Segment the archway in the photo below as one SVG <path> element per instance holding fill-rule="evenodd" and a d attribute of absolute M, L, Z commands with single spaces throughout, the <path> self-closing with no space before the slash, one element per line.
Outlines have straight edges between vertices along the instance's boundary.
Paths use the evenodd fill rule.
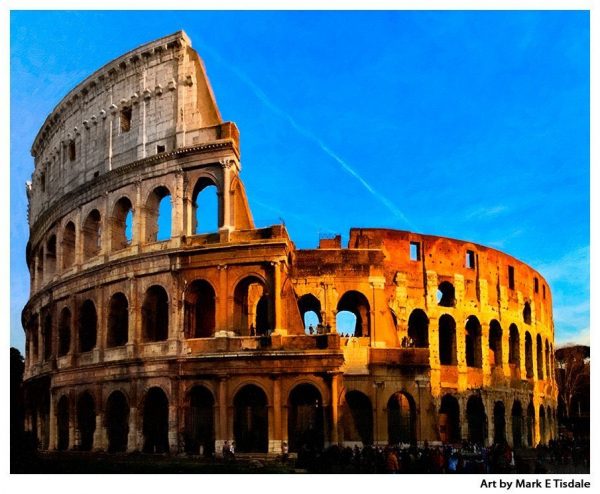
<path fill-rule="evenodd" d="M 533 344 L 531 336 L 529 332 L 526 332 L 525 337 L 525 356 L 526 378 L 534 378 L 533 361 Z"/>
<path fill-rule="evenodd" d="M 92 350 L 96 346 L 97 332 L 97 315 L 94 303 L 88 299 L 83 302 L 80 308 L 79 321 L 79 352 L 87 352 Z"/>
<path fill-rule="evenodd" d="M 540 443 L 544 445 L 547 441 L 546 435 L 547 433 L 547 424 L 545 411 L 544 407 L 540 404 L 539 411 L 539 419 L 540 439 Z"/>
<path fill-rule="evenodd" d="M 461 441 L 460 424 L 460 410 L 458 401 L 454 396 L 446 394 L 442 398 L 439 413 L 439 424 L 440 440 L 444 443 L 457 443 Z"/>
<path fill-rule="evenodd" d="M 467 367 L 482 368 L 482 355 L 481 351 L 482 349 L 481 340 L 481 326 L 478 319 L 474 316 L 469 316 L 465 325 L 465 355 Z"/>
<path fill-rule="evenodd" d="M 414 401 L 410 394 L 403 392 L 396 392 L 389 399 L 387 405 L 388 433 L 388 443 L 393 445 L 403 443 L 416 444 L 416 411 Z"/>
<path fill-rule="evenodd" d="M 489 333 L 489 354 L 490 366 L 492 367 L 496 366 L 501 367 L 502 365 L 502 328 L 497 320 L 493 320 L 490 322 Z"/>
<path fill-rule="evenodd" d="M 505 411 L 505 407 L 503 401 L 497 401 L 494 405 L 494 443 L 502 444 L 506 442 L 506 430 Z"/>
<path fill-rule="evenodd" d="M 214 336 L 215 326 L 215 292 L 211 284 L 204 280 L 196 280 L 191 283 L 186 291 L 184 304 L 185 308 L 184 330 L 187 338 L 206 338 Z"/>
<path fill-rule="evenodd" d="M 79 449 L 83 451 L 89 451 L 92 449 L 93 445 L 94 434 L 96 426 L 96 417 L 94 400 L 88 392 L 84 392 L 79 398 L 77 404 L 77 426 L 79 431 L 80 439 Z"/>
<path fill-rule="evenodd" d="M 145 341 L 150 342 L 163 341 L 168 339 L 168 314 L 169 306 L 167 293 L 163 287 L 158 285 L 152 285 L 146 292 L 142 308 L 142 333 Z"/>
<path fill-rule="evenodd" d="M 189 394 L 188 406 L 186 410 L 185 425 L 185 449 L 187 453 L 197 454 L 201 453 L 206 456 L 210 456 L 214 450 L 214 399 L 212 394 L 205 386 L 194 386 Z"/>
<path fill-rule="evenodd" d="M 67 450 L 69 446 L 69 404 L 67 396 L 63 395 L 58 402 L 56 415 L 57 417 L 57 449 L 61 451 Z"/>
<path fill-rule="evenodd" d="M 521 448 L 523 445 L 523 412 L 522 407 L 520 401 L 515 400 L 513 404 L 512 411 L 512 426 L 513 448 Z"/>
<path fill-rule="evenodd" d="M 356 316 L 356 322 L 354 330 L 354 336 L 359 337 L 366 337 L 370 335 L 370 306 L 366 297 L 362 293 L 352 290 L 345 293 L 340 299 L 337 306 L 337 312 L 347 311 L 350 312 Z"/>
<path fill-rule="evenodd" d="M 129 406 L 126 398 L 122 392 L 118 391 L 114 391 L 107 400 L 105 416 L 108 440 L 108 452 L 125 452 L 127 449 L 129 426 Z"/>
<path fill-rule="evenodd" d="M 234 318 L 236 329 L 241 336 L 258 335 L 267 335 L 270 329 L 273 329 L 271 302 L 269 294 L 263 281 L 255 276 L 248 276 L 239 282 L 234 289 Z"/>
<path fill-rule="evenodd" d="M 193 233 L 197 234 L 217 232 L 220 226 L 219 215 L 219 195 L 217 187 L 211 179 L 205 178 L 201 178 L 196 183 L 192 197 L 193 209 Z"/>
<path fill-rule="evenodd" d="M 455 290 L 453 284 L 447 281 L 443 281 L 438 287 L 436 298 L 439 306 L 449 307 L 453 307 L 456 305 Z"/>
<path fill-rule="evenodd" d="M 466 408 L 469 436 L 469 441 L 476 444 L 484 445 L 487 437 L 487 418 L 482 400 L 480 396 L 474 395 L 469 398 L 467 405 L 467 410 Z"/>
<path fill-rule="evenodd" d="M 62 268 L 66 269 L 70 267 L 74 264 L 75 260 L 75 243 L 76 239 L 75 226 L 73 222 L 68 222 L 65 227 L 63 231 L 62 244 Z"/>
<path fill-rule="evenodd" d="M 308 335 L 308 329 L 310 325 L 315 329 L 317 325 L 322 322 L 321 309 L 321 304 L 317 297 L 312 294 L 305 294 L 298 299 L 298 306 L 302 319 L 304 323 L 305 331 Z"/>
<path fill-rule="evenodd" d="M 168 399 L 163 390 L 157 387 L 149 388 L 144 401 L 143 412 L 143 432 L 144 440 L 143 451 L 149 453 L 164 453 L 169 451 L 168 434 L 168 412 L 169 404 Z"/>
<path fill-rule="evenodd" d="M 358 391 L 351 391 L 346 393 L 343 410 L 343 420 L 342 422 L 344 434 L 344 441 L 353 442 L 362 442 L 363 446 L 373 444 L 373 412 L 370 399 L 364 394 Z"/>
<path fill-rule="evenodd" d="M 514 365 L 516 369 L 520 369 L 520 338 L 518 329 L 515 324 L 511 324 L 509 328 L 509 364 Z"/>
<path fill-rule="evenodd" d="M 101 217 L 98 210 L 94 209 L 88 215 L 83 226 L 83 256 L 84 260 L 90 259 L 98 254 L 101 249 Z"/>
<path fill-rule="evenodd" d="M 444 314 L 439 318 L 439 357 L 441 365 L 457 365 L 456 333 L 456 324 L 454 320 L 450 315 Z"/>
<path fill-rule="evenodd" d="M 538 380 L 543 380 L 544 378 L 543 352 L 543 345 L 541 336 L 538 334 L 536 338 L 536 348 L 537 372 L 537 376 Z"/>
<path fill-rule="evenodd" d="M 69 309 L 65 307 L 61 312 L 59 320 L 58 337 L 59 335 L 58 348 L 58 356 L 60 357 L 68 354 L 70 349 L 71 341 L 71 313 Z"/>
<path fill-rule="evenodd" d="M 122 346 L 126 344 L 128 340 L 128 324 L 129 310 L 127 298 L 123 293 L 119 292 L 112 295 L 109 304 L 108 326 L 107 343 L 107 347 L 113 347 Z"/>
<path fill-rule="evenodd" d="M 321 394 L 317 388 L 310 384 L 300 384 L 294 388 L 290 394 L 289 401 L 288 430 L 289 446 L 291 451 L 299 451 L 304 448 L 314 451 L 318 451 L 323 448 L 324 440 L 324 413 Z"/>
<path fill-rule="evenodd" d="M 111 250 L 115 251 L 126 248 L 131 244 L 132 238 L 132 233 L 133 211 L 131 201 L 126 197 L 122 197 L 115 205 L 113 210 L 111 234 Z"/>
<path fill-rule="evenodd" d="M 234 435 L 238 452 L 262 452 L 266 453 L 268 450 L 268 419 L 267 398 L 262 389 L 255 385 L 250 384 L 243 387 L 236 395 L 234 399 Z"/>
<path fill-rule="evenodd" d="M 411 312 L 408 322 L 408 335 L 413 341 L 416 348 L 427 348 L 429 344 L 428 341 L 428 332 L 429 320 L 425 312 L 420 309 L 416 309 Z"/>
<path fill-rule="evenodd" d="M 153 242 L 167 240 L 171 237 L 172 229 L 171 220 L 172 222 L 172 208 L 170 191 L 165 186 L 159 186 L 153 190 L 149 196 L 146 204 L 145 227 L 145 237 L 146 242 Z"/>

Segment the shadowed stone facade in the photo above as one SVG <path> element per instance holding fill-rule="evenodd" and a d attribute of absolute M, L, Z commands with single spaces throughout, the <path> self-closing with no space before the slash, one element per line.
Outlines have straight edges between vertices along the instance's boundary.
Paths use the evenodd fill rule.
<path fill-rule="evenodd" d="M 31 296 L 21 315 L 26 334 L 26 428 L 36 433 L 44 449 L 170 452 L 220 452 L 224 441 L 236 441 L 238 451 L 279 453 L 285 440 L 294 452 L 304 445 L 318 447 L 334 443 L 456 442 L 465 439 L 485 444 L 506 439 L 512 445 L 534 445 L 556 436 L 556 385 L 553 375 L 554 335 L 551 294 L 546 281 L 534 269 L 497 250 L 458 240 L 385 229 L 351 229 L 348 246 L 342 249 L 340 237 L 321 239 L 318 250 L 297 250 L 283 225 L 256 229 L 240 176 L 239 133 L 234 123 L 222 121 L 202 63 L 184 32 L 179 32 L 137 48 L 102 67 L 71 91 L 47 118 L 31 147 L 36 169 L 28 186 L 30 238 L 26 253 L 31 275 Z M 199 196 L 216 189 L 219 231 L 198 235 L 196 216 Z M 342 312 L 355 321 L 352 333 L 339 334 L 336 323 Z M 313 332 L 304 326 L 308 312 L 320 322 Z M 165 232 L 161 214 L 170 217 L 170 231 Z"/>

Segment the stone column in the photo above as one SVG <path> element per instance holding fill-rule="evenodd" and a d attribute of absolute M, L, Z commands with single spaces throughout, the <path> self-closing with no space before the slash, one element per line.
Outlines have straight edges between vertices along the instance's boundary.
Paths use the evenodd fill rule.
<path fill-rule="evenodd" d="M 215 445 L 215 452 L 219 457 L 222 453 L 223 443 L 228 440 L 227 419 L 227 377 L 222 375 L 219 379 L 218 394 L 218 417 L 217 426 L 215 429 L 216 434 Z"/>
<path fill-rule="evenodd" d="M 182 235 L 186 235 L 186 225 L 184 224 L 185 212 L 185 197 L 184 190 L 186 187 L 184 183 L 184 174 L 182 170 L 178 170 L 175 175 L 175 185 L 172 198 L 173 198 L 173 204 L 172 233 L 172 237 L 180 239 Z"/>
<path fill-rule="evenodd" d="M 456 314 L 456 344 L 457 356 L 458 378 L 458 391 L 464 391 L 467 389 L 468 379 L 468 370 L 466 360 L 466 332 L 465 325 L 466 321 L 461 311 Z"/>
<path fill-rule="evenodd" d="M 53 392 L 51 390 L 50 394 L 49 417 L 49 439 L 48 450 L 57 450 L 57 423 L 56 410 L 55 397 Z"/>
<path fill-rule="evenodd" d="M 138 442 L 138 412 L 137 407 L 131 405 L 129 415 L 129 421 L 128 423 L 129 427 L 127 441 L 127 452 L 131 452 L 136 451 L 140 449 Z"/>
<path fill-rule="evenodd" d="M 274 317 L 274 329 L 276 334 L 286 334 L 287 330 L 282 328 L 282 324 L 281 289 L 281 263 L 277 261 L 270 263 L 273 268 L 273 285 Z"/>
<path fill-rule="evenodd" d="M 337 444 L 339 441 L 339 435 L 338 431 L 339 421 L 339 398 L 340 374 L 333 374 L 331 382 L 331 405 L 332 419 L 331 442 L 333 444 Z"/>
<path fill-rule="evenodd" d="M 269 439 L 269 447 L 268 449 L 270 453 L 274 453 L 281 454 L 282 438 L 282 430 L 281 426 L 282 422 L 281 411 L 281 381 L 279 376 L 272 376 L 273 388 L 273 435 Z"/>
<path fill-rule="evenodd" d="M 489 357 L 490 353 L 489 348 L 489 324 L 486 322 L 480 322 L 481 328 L 481 347 L 482 363 L 483 385 L 488 387 L 491 383 L 491 366 Z"/>
<path fill-rule="evenodd" d="M 179 453 L 179 445 L 178 422 L 178 406 L 171 403 L 176 403 L 176 396 L 174 399 L 173 396 L 168 408 L 168 435 L 169 451 L 172 453 Z"/>
<path fill-rule="evenodd" d="M 94 433 L 93 438 L 93 451 L 102 451 L 106 449 L 107 436 L 104 421 L 104 415 L 102 410 L 98 409 L 96 413 L 96 424 Z"/>
<path fill-rule="evenodd" d="M 223 222 L 218 231 L 224 231 L 228 232 L 232 231 L 234 227 L 231 216 L 232 209 L 230 203 L 231 196 L 230 192 L 231 176 L 231 167 L 233 166 L 234 162 L 228 158 L 220 160 L 222 168 L 223 179 L 222 192 L 222 204 L 221 208 L 223 217 L 222 218 Z"/>
<path fill-rule="evenodd" d="M 134 221 L 132 227 L 132 244 L 137 251 L 140 252 L 142 243 L 144 242 L 145 229 L 144 206 L 142 202 L 142 180 L 139 179 L 135 181 L 135 196 L 133 208 Z"/>
<path fill-rule="evenodd" d="M 461 440 L 469 438 L 469 430 L 467 412 L 467 398 L 461 395 L 458 399 L 460 415 L 460 422 Z"/>

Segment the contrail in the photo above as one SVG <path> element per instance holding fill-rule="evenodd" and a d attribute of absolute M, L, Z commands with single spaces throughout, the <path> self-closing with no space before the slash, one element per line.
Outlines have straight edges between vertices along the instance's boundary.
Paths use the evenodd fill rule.
<path fill-rule="evenodd" d="M 377 191 L 351 166 L 337 154 L 322 142 L 319 138 L 296 122 L 292 116 L 274 104 L 262 90 L 243 72 L 235 66 L 228 63 L 213 49 L 202 43 L 200 43 L 202 50 L 209 53 L 222 65 L 230 70 L 251 89 L 257 98 L 276 114 L 285 119 L 295 130 L 308 139 L 312 141 L 327 155 L 335 161 L 349 174 L 353 177 L 374 197 L 393 213 L 395 217 L 401 220 L 409 226 L 414 227 L 402 211 L 392 203 L 392 201 Z"/>
<path fill-rule="evenodd" d="M 272 206 L 255 199 L 252 199 L 252 203 L 257 205 L 267 210 L 274 212 L 281 217 L 286 216 L 294 218 L 298 221 L 312 227 L 317 229 L 320 231 L 324 231 L 332 234 L 336 232 L 328 228 L 311 221 L 304 216 L 293 213 L 288 212 L 284 213 L 280 210 Z"/>

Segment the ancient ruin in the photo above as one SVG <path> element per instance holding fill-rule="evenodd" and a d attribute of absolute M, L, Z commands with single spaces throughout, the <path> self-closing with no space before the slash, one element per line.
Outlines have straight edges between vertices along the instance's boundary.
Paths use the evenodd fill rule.
<path fill-rule="evenodd" d="M 465 241 L 386 229 L 355 228 L 350 231 L 348 247 L 342 247 L 340 237 L 321 239 L 317 249 L 296 249 L 283 225 L 255 228 L 241 177 L 238 128 L 222 120 L 202 62 L 182 31 L 143 45 L 107 64 L 72 89 L 47 118 L 31 147 L 36 166 L 28 186 L 30 238 L 26 253 L 31 276 L 31 296 L 21 316 L 26 335 L 26 428 L 36 434 L 44 449 L 207 453 L 220 452 L 225 441 L 236 441 L 238 452 L 280 453 L 285 441 L 292 452 L 307 446 L 470 441 L 483 444 L 506 440 L 513 446 L 535 445 L 556 436 L 557 390 L 553 372 L 554 338 L 551 292 L 539 272 L 503 252 Z M 218 232 L 198 234 L 196 215 L 198 196 L 212 192 L 218 199 Z M 356 319 L 353 334 L 340 334 L 335 326 L 340 313 Z M 159 214 L 170 219 L 170 231 L 160 233 Z M 308 313 L 319 323 L 305 328 Z"/>

